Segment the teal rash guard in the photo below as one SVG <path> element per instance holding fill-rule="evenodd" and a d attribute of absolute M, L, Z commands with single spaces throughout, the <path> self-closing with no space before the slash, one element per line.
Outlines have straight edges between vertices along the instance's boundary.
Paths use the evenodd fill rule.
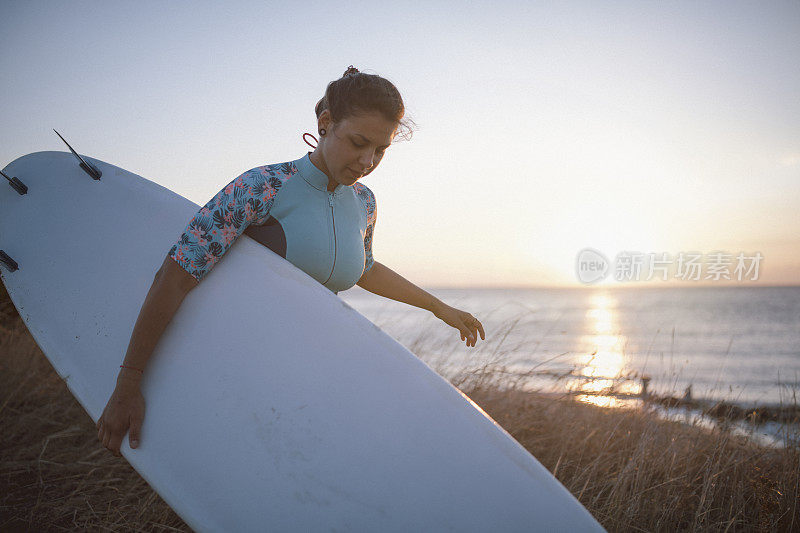
<path fill-rule="evenodd" d="M 248 233 L 276 253 L 304 271 L 334 293 L 351 288 L 373 264 L 372 239 L 376 217 L 375 197 L 370 189 L 358 182 L 350 186 L 338 184 L 332 193 L 327 190 L 328 176 L 311 162 L 309 153 L 294 161 L 257 167 L 245 172 L 230 182 L 195 214 L 178 240 L 169 251 L 169 256 L 198 281 L 202 280 L 248 227 L 253 226 Z"/>

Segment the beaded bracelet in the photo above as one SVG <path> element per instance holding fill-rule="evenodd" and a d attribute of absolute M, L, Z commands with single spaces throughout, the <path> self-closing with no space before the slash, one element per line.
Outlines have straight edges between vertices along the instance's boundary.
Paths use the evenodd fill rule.
<path fill-rule="evenodd" d="M 143 374 L 143 370 L 140 369 L 135 367 L 123 365 L 120 365 L 120 368 L 127 368 L 136 370 Z"/>

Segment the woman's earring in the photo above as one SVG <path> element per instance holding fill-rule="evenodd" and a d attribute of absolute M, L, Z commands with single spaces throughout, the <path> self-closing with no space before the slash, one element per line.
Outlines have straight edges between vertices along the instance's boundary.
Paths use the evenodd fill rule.
<path fill-rule="evenodd" d="M 323 128 L 322 127 L 319 131 L 319 133 L 322 137 L 323 136 L 326 134 L 326 130 Z"/>

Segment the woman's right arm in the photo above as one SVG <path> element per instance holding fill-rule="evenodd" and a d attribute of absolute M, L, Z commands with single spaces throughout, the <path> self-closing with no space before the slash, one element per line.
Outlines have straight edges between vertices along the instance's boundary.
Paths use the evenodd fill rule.
<path fill-rule="evenodd" d="M 260 224 L 267 220 L 270 208 L 282 180 L 263 167 L 257 167 L 242 174 L 230 182 L 197 212 L 168 254 L 156 275 L 135 323 L 123 364 L 146 371 L 145 367 L 161 336 L 188 292 L 200 283 L 236 240 L 253 223 Z M 104 446 L 119 456 L 119 448 L 126 433 L 130 427 L 130 448 L 136 448 L 140 440 L 140 431 L 144 415 L 144 400 L 139 386 L 143 373 L 131 368 L 121 368 L 117 378 L 117 385 L 103 413 L 97 422 L 98 438 Z"/>
<path fill-rule="evenodd" d="M 133 330 L 123 365 L 144 370 L 161 336 L 188 292 L 198 284 L 197 280 L 168 255 L 156 275 L 143 304 Z M 120 368 L 115 389 L 97 423 L 98 438 L 104 446 L 118 456 L 121 442 L 130 427 L 130 448 L 137 448 L 144 415 L 144 402 L 140 387 L 142 372 L 129 368 Z"/>

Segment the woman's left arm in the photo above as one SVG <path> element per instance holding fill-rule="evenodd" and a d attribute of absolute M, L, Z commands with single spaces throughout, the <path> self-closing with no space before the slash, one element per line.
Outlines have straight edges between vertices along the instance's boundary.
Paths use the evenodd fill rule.
<path fill-rule="evenodd" d="M 360 279 L 356 284 L 364 289 L 375 294 L 424 309 L 431 311 L 435 316 L 460 331 L 461 340 L 465 340 L 467 346 L 475 346 L 479 331 L 482 340 L 485 340 L 484 328 L 478 319 L 467 312 L 451 307 L 379 262 L 375 261 L 372 266 Z"/>

